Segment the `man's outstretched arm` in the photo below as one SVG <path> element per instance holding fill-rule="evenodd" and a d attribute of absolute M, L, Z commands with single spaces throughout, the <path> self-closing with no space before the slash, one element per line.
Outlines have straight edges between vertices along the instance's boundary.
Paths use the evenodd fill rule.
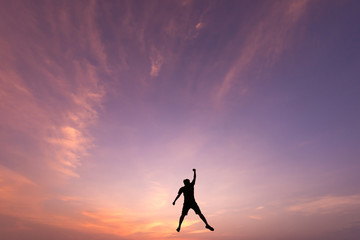
<path fill-rule="evenodd" d="M 181 193 L 179 193 L 176 197 L 172 204 L 175 205 L 176 200 L 180 197 Z"/>
<path fill-rule="evenodd" d="M 173 203 L 174 206 L 176 201 L 178 198 L 179 198 L 182 193 L 182 187 L 181 189 L 180 187 L 179 192 L 175 199 Z"/>
<path fill-rule="evenodd" d="M 191 183 L 192 184 L 194 185 L 196 180 L 196 169 L 193 169 L 194 174 L 193 179 Z"/>

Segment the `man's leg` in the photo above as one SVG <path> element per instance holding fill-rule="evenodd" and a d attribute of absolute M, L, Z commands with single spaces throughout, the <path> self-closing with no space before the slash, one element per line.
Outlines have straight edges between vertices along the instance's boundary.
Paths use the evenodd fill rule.
<path fill-rule="evenodd" d="M 203 214 L 201 213 L 198 214 L 199 216 L 206 225 L 208 225 L 207 221 Z"/>
<path fill-rule="evenodd" d="M 212 227 L 208 224 L 206 219 L 202 213 L 201 212 L 198 214 L 199 216 L 203 221 L 206 225 L 205 227 L 210 230 L 213 231 L 214 231 L 214 228 Z"/>
<path fill-rule="evenodd" d="M 189 205 L 184 203 L 181 215 L 179 221 L 179 225 L 177 229 L 175 230 L 179 232 L 181 227 L 181 225 L 190 208 L 190 206 Z"/>
<path fill-rule="evenodd" d="M 213 231 L 214 231 L 214 227 L 213 229 L 208 223 L 206 219 L 202 213 L 201 213 L 200 209 L 197 204 L 195 204 L 193 210 L 194 208 L 195 213 L 197 213 L 202 220 L 206 225 L 205 227 L 210 230 Z"/>
<path fill-rule="evenodd" d="M 185 215 L 182 214 L 180 217 L 179 221 L 179 225 L 177 229 L 176 229 L 178 233 L 180 231 L 181 225 L 184 219 Z"/>

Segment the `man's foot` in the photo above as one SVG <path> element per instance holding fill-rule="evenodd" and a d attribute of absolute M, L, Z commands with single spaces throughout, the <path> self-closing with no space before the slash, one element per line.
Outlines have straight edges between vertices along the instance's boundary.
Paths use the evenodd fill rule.
<path fill-rule="evenodd" d="M 210 229 L 208 230 L 214 231 L 214 228 L 209 225 L 206 225 L 205 228 Z"/>
<path fill-rule="evenodd" d="M 176 230 L 178 233 L 180 231 L 180 227 L 179 226 Z"/>

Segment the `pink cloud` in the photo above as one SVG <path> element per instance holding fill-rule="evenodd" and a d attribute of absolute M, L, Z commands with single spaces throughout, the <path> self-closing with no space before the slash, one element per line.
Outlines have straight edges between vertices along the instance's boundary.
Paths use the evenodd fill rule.
<path fill-rule="evenodd" d="M 323 214 L 327 214 L 342 213 L 348 210 L 349 211 L 352 209 L 358 209 L 360 205 L 360 195 L 352 195 L 348 196 L 326 196 L 313 199 L 305 200 L 299 204 L 293 205 L 287 208 L 287 210 L 293 212 L 297 212 L 306 215 Z"/>
<path fill-rule="evenodd" d="M 163 57 L 159 51 L 154 48 L 153 49 L 152 53 L 153 52 L 150 57 L 151 64 L 151 68 L 150 75 L 152 77 L 156 77 L 158 76 L 164 61 Z"/>
<path fill-rule="evenodd" d="M 45 163 L 52 169 L 69 176 L 77 176 L 76 168 L 81 165 L 81 159 L 87 155 L 87 151 L 93 146 L 91 136 L 88 131 L 88 127 L 95 123 L 98 116 L 98 111 L 105 93 L 104 89 L 98 75 L 100 71 L 108 72 L 107 65 L 107 58 L 96 26 L 94 22 L 96 4 L 92 2 L 82 16 L 78 31 L 71 21 L 71 17 L 63 8 L 56 11 L 45 11 L 47 18 L 42 21 L 49 21 L 51 27 L 57 30 L 55 35 L 46 36 L 39 28 L 34 9 L 24 9 L 22 17 L 30 20 L 23 25 L 22 19 L 13 19 L 11 15 L 4 15 L 3 18 L 11 19 L 9 26 L 2 22 L 3 28 L 9 33 L 1 40 L 6 47 L 0 58 L 0 74 L 1 100 L 0 109 L 4 117 L 0 119 L 0 124 L 7 127 L 8 136 L 13 131 L 21 132 L 23 139 L 30 138 L 37 147 L 37 156 L 32 156 L 34 162 Z M 80 50 L 94 56 L 99 65 L 90 64 L 87 60 L 86 55 L 78 55 L 74 49 L 70 49 L 62 55 L 61 41 L 71 37 L 82 44 Z M 11 28 L 32 29 L 33 35 L 26 35 L 12 39 Z M 43 8 L 52 8 L 52 6 L 44 4 Z M 21 145 L 18 149 L 13 151 L 21 152 Z M 82 8 L 78 4 L 74 8 Z M 23 49 L 20 55 L 18 49 Z M 27 72 L 21 69 L 29 69 Z M 24 62 L 20 66 L 19 62 Z"/>

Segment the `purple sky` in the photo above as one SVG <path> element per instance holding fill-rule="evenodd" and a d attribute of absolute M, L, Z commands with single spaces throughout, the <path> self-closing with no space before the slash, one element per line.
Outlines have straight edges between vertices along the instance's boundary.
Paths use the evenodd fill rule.
<path fill-rule="evenodd" d="M 9 240 L 31 239 L 108 240 L 165 239 L 192 240 L 202 239 L 246 240 L 358 240 L 360 236 L 360 26 L 360 1 L 315 0 L 273 1 L 105 1 L 0 1 L 0 235 Z M 210 233 L 192 210 L 186 218 L 180 233 L 175 231 L 181 211 L 182 198 L 172 205 L 183 179 L 192 177 L 192 168 L 198 169 L 195 197 L 202 211 L 216 231 Z"/>

